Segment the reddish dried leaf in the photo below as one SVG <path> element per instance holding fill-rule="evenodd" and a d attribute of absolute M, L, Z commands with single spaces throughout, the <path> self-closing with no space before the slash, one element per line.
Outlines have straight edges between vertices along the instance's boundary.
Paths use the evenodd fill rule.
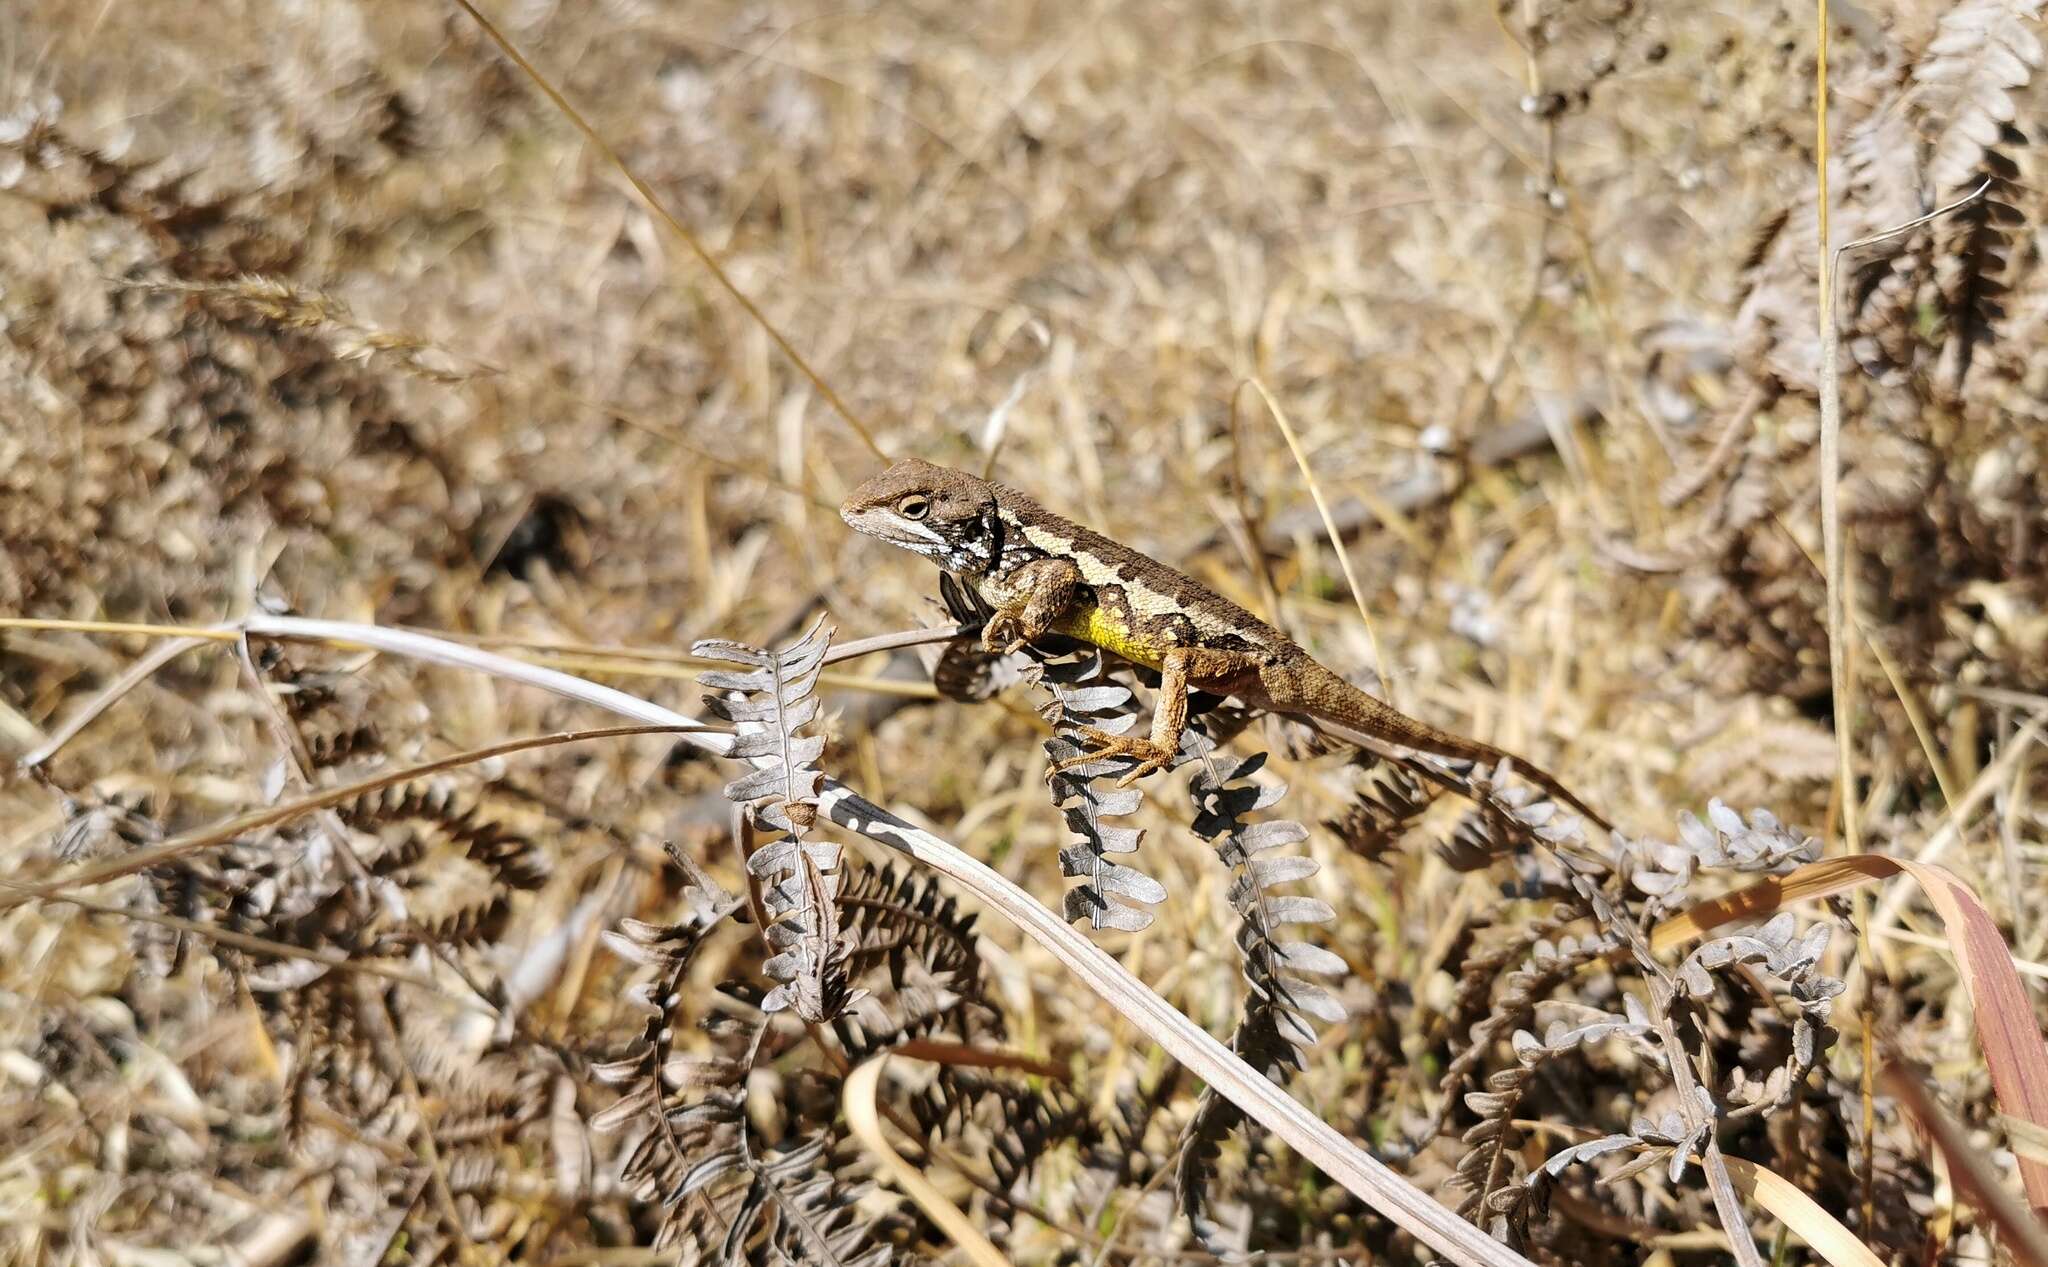
<path fill-rule="evenodd" d="M 1970 1204 L 2000 1230 L 2003 1246 L 2022 1267 L 2048 1267 L 2048 1230 L 2036 1216 L 2016 1203 L 1977 1149 L 1971 1147 L 1963 1131 L 1943 1113 L 1919 1076 L 1900 1066 L 1892 1064 L 1879 1076 L 1887 1091 L 1902 1101 L 1947 1163 L 1952 1180 Z"/>
<path fill-rule="evenodd" d="M 1904 873 L 1917 881 L 1944 922 L 1951 947 L 1972 1000 L 1977 1033 L 1999 1102 L 2008 1115 L 2048 1127 L 2048 1051 L 2013 963 L 2012 954 L 1982 904 L 1964 882 L 1944 867 L 1874 853 L 1824 859 L 1692 908 L 1659 924 L 1652 934 L 1652 947 L 1667 951 L 1732 920 L 1756 918 L 1797 902 L 1831 895 Z M 2048 1210 L 2048 1164 L 2022 1155 L 2019 1167 L 2030 1205 Z"/>

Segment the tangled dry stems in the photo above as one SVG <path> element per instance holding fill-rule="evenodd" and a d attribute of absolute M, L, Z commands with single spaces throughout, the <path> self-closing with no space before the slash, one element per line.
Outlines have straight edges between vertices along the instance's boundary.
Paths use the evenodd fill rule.
<path fill-rule="evenodd" d="M 1944 1104 L 1986 1150 L 2007 1143 L 1944 956 L 1824 909 L 1667 958 L 1639 952 L 1646 923 L 1745 874 L 1783 870 L 1835 821 L 1815 477 L 1810 14 L 1536 3 L 1489 13 L 1297 11 L 1253 32 L 1227 8 L 1108 17 L 1075 34 L 938 5 L 769 25 L 743 7 L 666 16 L 623 1 L 505 16 L 894 451 L 974 462 L 987 418 L 1006 402 L 999 468 L 1071 511 L 1278 614 L 1337 666 L 1372 660 L 1281 446 L 1226 425 L 1235 385 L 1254 372 L 1284 401 L 1361 552 L 1395 687 L 1411 710 L 1531 753 L 1646 835 L 1584 849 L 1490 772 L 1341 764 L 1254 728 L 1224 760 L 1266 748 L 1291 790 L 1272 812 L 1313 824 L 1288 880 L 1331 911 L 1313 946 L 1342 957 L 1341 1022 L 1266 1053 L 1317 1112 L 1539 1259 L 1580 1262 L 1724 1226 L 1688 1147 L 1705 1139 L 1794 1183 L 1881 1253 L 1987 1251 L 1890 1097 L 1866 1086 L 1865 1027 L 1945 1071 Z M 0 915 L 10 1257 L 323 1237 L 337 1256 L 573 1255 L 667 1236 L 707 1252 L 914 1256 L 944 1248 L 922 1213 L 875 1190 L 833 1107 L 848 1064 L 922 1042 L 1052 1061 L 1071 1075 L 896 1060 L 883 1089 L 894 1123 L 1018 1262 L 1179 1252 L 1195 1229 L 1160 1193 L 1176 1187 L 1218 1247 L 1403 1255 L 1412 1243 L 1120 1032 L 1035 949 L 975 923 L 959 896 L 776 823 L 734 849 L 723 767 L 641 739 L 541 756 L 279 826 L 96 896 L 138 920 L 45 904 Z M 17 5 L 0 185 L 0 613 L 202 623 L 238 614 L 262 587 L 304 609 L 527 643 L 670 647 L 716 635 L 782 648 L 822 609 L 844 629 L 897 628 L 930 582 L 846 543 L 825 510 L 870 460 L 476 33 L 453 13 L 381 0 L 223 9 L 219 40 L 171 6 L 78 7 Z M 1837 243 L 1903 223 L 1988 180 L 1984 201 L 1844 264 L 1850 571 L 1863 843 L 1900 853 L 1939 839 L 2028 961 L 2048 944 L 2032 883 L 2045 789 L 2030 747 L 2047 644 L 2039 273 L 2038 5 L 1976 0 L 1835 32 Z M 1217 1035 L 1286 998 L 1269 934 L 1176 784 L 1076 821 L 1041 797 L 1023 671 L 950 650 L 930 675 L 962 708 L 842 689 L 821 696 L 822 760 L 955 833 L 1048 904 L 1063 891 L 1135 971 Z M 230 656 L 188 651 L 1 797 L 12 873 L 120 854 L 278 793 L 565 724 L 562 706 L 455 673 L 258 643 L 265 703 Z M 142 649 L 138 642 L 8 631 L 0 648 L 0 719 L 20 752 Z M 913 650 L 876 672 L 924 679 Z M 628 1062 L 618 1105 L 596 1075 Z"/>

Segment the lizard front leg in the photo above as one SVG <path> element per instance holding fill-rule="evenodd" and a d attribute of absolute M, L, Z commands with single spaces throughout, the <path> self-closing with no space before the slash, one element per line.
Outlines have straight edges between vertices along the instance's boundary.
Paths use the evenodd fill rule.
<path fill-rule="evenodd" d="M 1076 728 L 1088 747 L 1079 755 L 1053 764 L 1048 771 L 1048 780 L 1065 769 L 1108 758 L 1129 757 L 1137 763 L 1117 780 L 1116 787 L 1125 787 L 1150 773 L 1169 768 L 1177 757 L 1188 714 L 1188 688 L 1191 683 L 1226 693 L 1248 673 L 1257 673 L 1258 659 L 1242 652 L 1201 648 L 1174 648 L 1161 657 L 1161 682 L 1150 733 L 1147 737 L 1112 734 L 1093 727 Z"/>
<path fill-rule="evenodd" d="M 1045 557 L 1019 567 L 1009 583 L 1021 596 L 998 607 L 984 625 L 981 638 L 985 650 L 1009 654 L 1042 637 L 1078 600 L 1084 585 L 1080 570 L 1071 559 Z"/>

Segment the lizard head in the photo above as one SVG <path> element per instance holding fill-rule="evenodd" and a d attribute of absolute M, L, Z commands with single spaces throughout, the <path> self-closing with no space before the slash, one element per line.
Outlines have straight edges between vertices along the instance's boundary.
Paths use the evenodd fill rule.
<path fill-rule="evenodd" d="M 843 520 L 857 531 L 931 559 L 946 570 L 961 574 L 983 574 L 993 565 L 996 534 L 996 507 L 994 486 L 974 476 L 917 459 L 905 459 L 857 487 L 840 508 Z"/>

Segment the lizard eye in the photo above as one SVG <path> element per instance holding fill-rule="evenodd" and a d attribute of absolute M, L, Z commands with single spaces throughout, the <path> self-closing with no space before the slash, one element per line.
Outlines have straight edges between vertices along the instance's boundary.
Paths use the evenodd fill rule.
<path fill-rule="evenodd" d="M 915 521 L 923 520 L 929 514 L 931 507 L 930 499 L 920 494 L 909 494 L 899 500 L 896 506 L 897 513 L 907 519 Z"/>

